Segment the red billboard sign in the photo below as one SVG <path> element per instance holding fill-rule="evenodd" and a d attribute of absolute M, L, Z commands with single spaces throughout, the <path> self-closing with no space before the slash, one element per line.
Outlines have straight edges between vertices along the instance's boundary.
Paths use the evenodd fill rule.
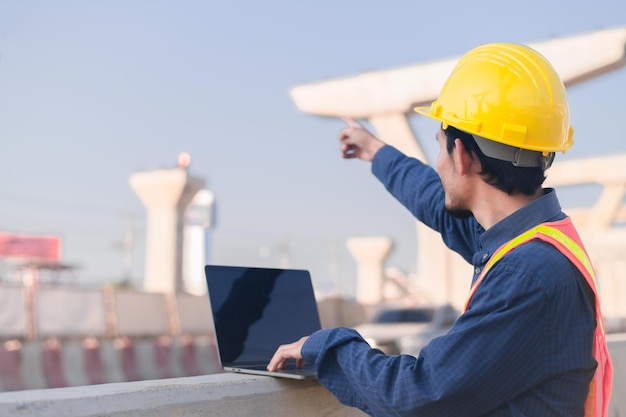
<path fill-rule="evenodd" d="M 54 236 L 43 236 L 25 235 L 0 232 L 0 257 L 51 262 L 59 262 L 61 255 L 61 238 Z"/>

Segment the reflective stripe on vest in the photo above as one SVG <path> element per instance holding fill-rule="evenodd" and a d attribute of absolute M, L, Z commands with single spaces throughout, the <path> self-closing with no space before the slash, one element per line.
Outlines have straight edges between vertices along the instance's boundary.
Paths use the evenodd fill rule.
<path fill-rule="evenodd" d="M 594 377 L 591 382 L 588 395 L 585 404 L 585 417 L 607 417 L 612 385 L 612 366 L 607 347 L 603 321 L 600 306 L 594 269 L 578 235 L 569 217 L 560 221 L 541 224 L 525 232 L 503 245 L 494 253 L 473 285 L 464 305 L 463 312 L 467 311 L 473 295 L 491 267 L 509 252 L 518 246 L 534 239 L 540 239 L 551 244 L 570 260 L 580 271 L 585 278 L 587 283 L 594 293 L 596 317 L 597 322 L 594 336 L 593 355 L 598 364 Z"/>

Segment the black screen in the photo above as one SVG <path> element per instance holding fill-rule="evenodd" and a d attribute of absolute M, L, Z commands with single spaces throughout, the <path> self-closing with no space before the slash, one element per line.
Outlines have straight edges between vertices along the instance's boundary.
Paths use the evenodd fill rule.
<path fill-rule="evenodd" d="M 267 364 L 279 345 L 293 342 L 320 329 L 319 317 L 309 272 L 304 270 L 293 270 L 224 266 L 206 265 L 205 270 L 218 347 L 223 366 L 259 362 Z"/>

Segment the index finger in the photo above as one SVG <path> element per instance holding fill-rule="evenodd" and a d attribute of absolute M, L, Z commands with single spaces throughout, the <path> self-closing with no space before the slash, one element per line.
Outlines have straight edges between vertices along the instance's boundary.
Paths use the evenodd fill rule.
<path fill-rule="evenodd" d="M 353 118 L 350 116 L 346 115 L 342 115 L 341 118 L 349 127 L 362 127 L 362 125 Z"/>

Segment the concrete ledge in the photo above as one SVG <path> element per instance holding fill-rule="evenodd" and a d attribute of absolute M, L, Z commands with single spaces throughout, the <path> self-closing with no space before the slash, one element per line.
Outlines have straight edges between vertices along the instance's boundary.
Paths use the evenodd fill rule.
<path fill-rule="evenodd" d="M 298 416 L 302 417 L 311 416 L 365 416 L 359 410 L 343 406 L 323 387 L 316 381 L 304 381 L 226 373 L 212 375 L 161 380 L 130 382 L 66 388 L 0 393 L 0 415 L 6 417 L 16 416 L 25 417 L 41 417 L 134 416 L 159 417 L 182 416 L 190 417 L 201 416 Z"/>
<path fill-rule="evenodd" d="M 221 416 L 242 417 L 246 416 L 299 417 L 335 416 L 350 417 L 362 417 L 366 415 L 356 409 L 341 405 L 329 392 L 316 381 L 302 381 L 229 373 L 221 373 L 212 375 L 64 388 L 19 391 L 0 393 L 0 417 L 92 417 L 101 416 L 124 417 L 159 417 L 182 416 L 188 417 Z M 626 403 L 622 394 L 626 385 L 626 334 L 612 334 L 607 337 L 614 368 L 613 394 L 609 408 L 609 415 L 614 416 L 626 415 Z"/>

